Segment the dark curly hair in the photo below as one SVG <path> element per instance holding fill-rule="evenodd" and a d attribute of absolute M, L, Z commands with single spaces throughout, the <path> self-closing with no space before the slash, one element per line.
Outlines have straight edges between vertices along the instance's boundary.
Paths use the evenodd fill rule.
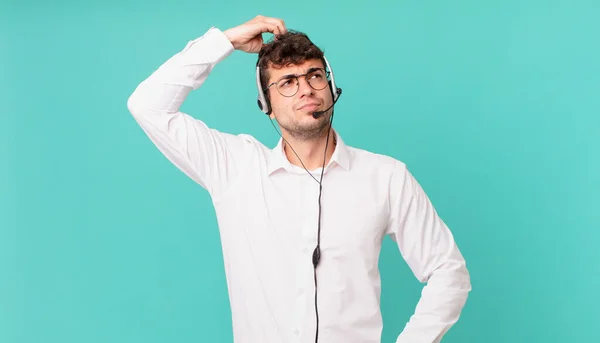
<path fill-rule="evenodd" d="M 314 59 L 321 59 L 325 68 L 324 52 L 312 42 L 306 34 L 298 31 L 289 30 L 283 34 L 275 35 L 272 40 L 263 46 L 259 52 L 257 64 L 260 68 L 261 88 L 266 89 L 269 78 L 268 67 L 271 66 L 277 68 L 293 65 L 301 64 L 307 60 Z M 268 91 L 266 95 L 268 98 Z"/>

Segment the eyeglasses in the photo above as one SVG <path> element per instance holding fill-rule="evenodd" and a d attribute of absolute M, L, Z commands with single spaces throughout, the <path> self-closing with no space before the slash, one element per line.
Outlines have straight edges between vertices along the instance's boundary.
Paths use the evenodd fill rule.
<path fill-rule="evenodd" d="M 299 88 L 299 78 L 304 76 L 310 87 L 316 90 L 323 90 L 328 84 L 329 71 L 328 72 L 321 68 L 314 68 L 305 74 L 295 75 L 286 75 L 266 87 L 265 91 L 272 86 L 276 85 L 278 91 L 282 96 L 289 97 L 294 96 L 297 92 Z"/>

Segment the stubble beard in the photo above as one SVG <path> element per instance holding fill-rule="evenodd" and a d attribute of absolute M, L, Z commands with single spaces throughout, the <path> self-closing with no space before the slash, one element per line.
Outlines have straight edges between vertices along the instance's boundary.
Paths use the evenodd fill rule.
<path fill-rule="evenodd" d="M 325 114 L 321 117 L 313 120 L 309 123 L 300 123 L 294 119 L 279 121 L 279 126 L 287 132 L 292 137 L 296 140 L 303 141 L 309 141 L 316 140 L 325 136 L 329 127 L 329 123 L 331 114 L 331 110 L 329 113 Z"/>

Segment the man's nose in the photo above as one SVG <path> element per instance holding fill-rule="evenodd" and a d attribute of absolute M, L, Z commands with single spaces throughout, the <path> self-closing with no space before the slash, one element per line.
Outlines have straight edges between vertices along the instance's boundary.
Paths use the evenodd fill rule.
<path fill-rule="evenodd" d="M 298 85 L 299 89 L 298 91 L 300 95 L 309 95 L 313 93 L 315 91 L 314 90 L 310 85 L 305 78 L 299 78 L 298 81 Z"/>

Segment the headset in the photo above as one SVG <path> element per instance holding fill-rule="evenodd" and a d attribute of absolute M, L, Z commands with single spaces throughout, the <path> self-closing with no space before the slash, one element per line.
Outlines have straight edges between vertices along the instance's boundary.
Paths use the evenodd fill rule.
<path fill-rule="evenodd" d="M 322 183 L 324 173 L 325 161 L 325 156 L 324 154 L 323 165 L 319 181 L 310 173 L 306 167 L 304 168 L 313 179 L 318 182 L 319 186 L 318 209 L 317 244 L 311 257 L 313 266 L 315 293 L 314 303 L 315 307 L 316 322 L 315 343 L 318 343 L 319 329 L 319 317 L 317 301 L 317 282 L 316 269 L 321 257 L 320 243 L 321 223 L 321 205 Z M 335 105 L 342 93 L 342 89 L 337 87 L 335 83 L 334 73 L 328 61 L 324 55 L 323 58 L 327 71 L 329 71 L 330 78 L 328 82 L 333 98 L 333 102 L 331 106 L 325 110 L 313 112 L 313 117 L 316 119 L 324 114 Z M 256 82 L 258 93 L 257 102 L 260 110 L 269 116 L 272 110 L 268 101 L 267 100 L 262 87 L 260 76 L 259 60 L 256 67 Z M 325 149 L 325 153 L 326 153 L 329 140 L 329 135 L 333 118 L 333 112 L 329 123 L 329 127 Z M 279 132 L 271 121 L 276 131 L 280 134 L 281 138 L 285 141 L 285 139 Z M 303 163 L 297 154 L 296 155 L 304 167 Z M 290 144 L 290 148 L 293 149 Z"/>
<path fill-rule="evenodd" d="M 258 93 L 257 101 L 259 109 L 265 114 L 270 115 L 271 111 L 270 105 L 265 96 L 264 91 L 262 87 L 260 75 L 260 69 L 259 62 L 257 62 L 256 71 L 256 82 Z M 333 100 L 333 105 L 337 100 L 342 93 L 342 89 L 336 87 L 334 74 L 332 69 L 326 57 L 323 55 L 323 60 L 325 61 L 326 69 L 330 73 L 329 87 L 332 92 Z M 326 111 L 314 112 L 317 113 L 325 112 L 330 109 L 324 110 Z"/>

